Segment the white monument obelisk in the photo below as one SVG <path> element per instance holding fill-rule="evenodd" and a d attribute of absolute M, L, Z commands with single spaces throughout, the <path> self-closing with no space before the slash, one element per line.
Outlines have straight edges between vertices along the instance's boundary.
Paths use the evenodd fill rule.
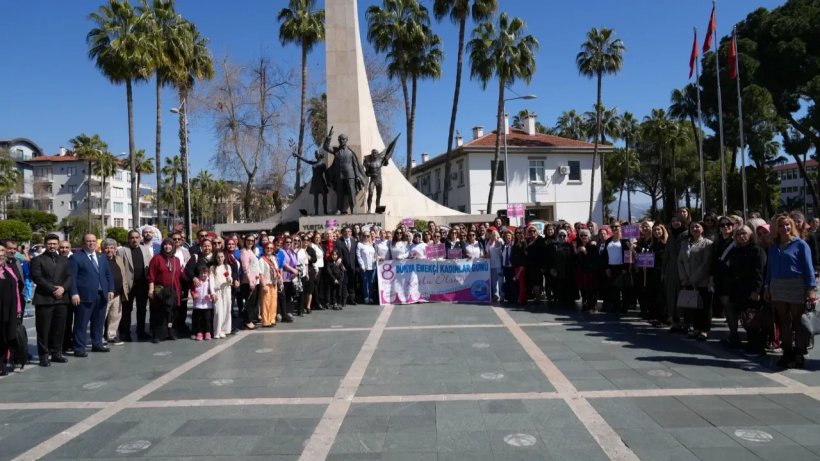
<path fill-rule="evenodd" d="M 328 128 L 334 126 L 334 135 L 330 146 L 336 146 L 338 134 L 347 134 L 349 147 L 358 154 L 360 161 L 373 149 L 383 150 L 385 146 L 377 125 L 362 51 L 357 0 L 326 0 L 325 8 L 326 12 L 326 71 Z M 390 227 L 403 218 L 432 218 L 464 214 L 439 204 L 421 193 L 406 180 L 392 160 L 389 165 L 382 169 L 383 189 L 381 204 L 386 207 L 386 224 Z M 300 218 L 299 209 L 305 209 L 313 214 L 313 200 L 306 187 L 288 207 L 269 221 L 283 222 L 296 221 Z M 356 197 L 356 213 L 366 213 L 366 188 Z M 328 215 L 336 212 L 336 196 L 331 192 L 328 197 Z M 405 155 L 403 137 L 395 149 L 394 157 Z M 375 210 L 375 196 L 372 204 Z"/>

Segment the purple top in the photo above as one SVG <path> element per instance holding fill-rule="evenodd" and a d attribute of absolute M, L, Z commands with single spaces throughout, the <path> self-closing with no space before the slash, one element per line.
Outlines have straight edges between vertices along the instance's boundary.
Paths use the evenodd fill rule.
<path fill-rule="evenodd" d="M 279 265 L 281 273 L 282 273 L 284 282 L 291 282 L 296 275 L 284 268 L 286 264 L 292 268 L 296 268 L 297 264 L 297 258 L 296 254 L 292 250 L 288 250 L 280 249 L 277 253 L 277 261 Z"/>

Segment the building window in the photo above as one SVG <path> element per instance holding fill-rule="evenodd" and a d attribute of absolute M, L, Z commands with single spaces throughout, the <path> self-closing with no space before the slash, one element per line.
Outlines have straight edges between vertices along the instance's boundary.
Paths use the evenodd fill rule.
<path fill-rule="evenodd" d="M 580 161 L 574 160 L 568 162 L 569 170 L 569 174 L 568 179 L 572 181 L 581 181 L 581 174 Z"/>
<path fill-rule="evenodd" d="M 67 167 L 66 169 L 66 173 L 69 177 L 70 176 L 76 175 L 77 171 L 76 167 Z"/>
<path fill-rule="evenodd" d="M 47 179 L 51 179 L 52 171 L 50 167 L 46 167 L 44 168 L 38 168 L 34 169 L 34 177 L 36 178 Z"/>
<path fill-rule="evenodd" d="M 463 161 L 459 161 L 458 163 L 457 161 L 457 174 L 458 186 L 461 186 L 460 187 L 465 185 L 464 180 L 464 163 Z"/>
<path fill-rule="evenodd" d="M 114 202 L 113 205 L 113 212 L 116 213 L 123 213 L 124 211 L 124 206 L 122 202 Z"/>
<path fill-rule="evenodd" d="M 530 159 L 529 162 L 529 181 L 532 183 L 545 183 L 545 161 L 542 159 Z"/>
<path fill-rule="evenodd" d="M 74 194 L 76 191 L 76 185 L 66 185 L 67 193 Z"/>
<path fill-rule="evenodd" d="M 436 169 L 434 175 L 435 173 L 435 179 L 434 188 L 435 186 L 434 192 L 439 192 L 441 189 L 441 169 Z"/>
<path fill-rule="evenodd" d="M 77 209 L 77 201 L 70 201 L 69 204 L 69 210 L 72 211 Z"/>
<path fill-rule="evenodd" d="M 124 219 L 120 218 L 115 218 L 114 221 L 114 226 L 117 227 L 124 227 Z"/>
<path fill-rule="evenodd" d="M 506 177 L 504 169 L 505 168 L 505 164 L 503 160 L 499 160 L 498 163 L 498 168 L 496 172 L 495 181 L 498 182 L 504 182 Z M 491 159 L 490 171 L 492 176 L 492 172 L 495 168 L 495 161 Z"/>
<path fill-rule="evenodd" d="M 117 187 L 113 187 L 113 197 L 116 198 L 124 198 L 125 196 L 124 188 Z"/>

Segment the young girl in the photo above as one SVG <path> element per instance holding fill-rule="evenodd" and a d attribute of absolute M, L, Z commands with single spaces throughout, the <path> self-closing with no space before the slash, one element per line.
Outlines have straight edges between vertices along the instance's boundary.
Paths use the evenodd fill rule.
<path fill-rule="evenodd" d="M 225 338 L 232 331 L 231 316 L 233 274 L 231 266 L 227 260 L 227 256 L 225 251 L 218 251 L 213 258 L 210 269 L 209 282 L 214 298 L 213 325 L 214 339 L 218 339 Z"/>
<path fill-rule="evenodd" d="M 207 266 L 199 266 L 197 269 L 197 279 L 199 283 L 195 282 L 191 289 L 191 293 L 193 301 L 192 320 L 192 335 L 191 339 L 199 341 L 203 339 L 210 340 L 212 336 L 211 329 L 213 325 L 214 299 L 212 286 L 209 280 L 209 271 Z"/>
<path fill-rule="evenodd" d="M 330 286 L 328 287 L 330 308 L 334 310 L 342 310 L 341 302 L 343 302 L 342 292 L 342 288 L 344 285 L 345 270 L 340 256 L 338 250 L 334 249 L 331 253 L 331 259 L 332 263 L 328 265 L 328 274 L 330 278 Z"/>

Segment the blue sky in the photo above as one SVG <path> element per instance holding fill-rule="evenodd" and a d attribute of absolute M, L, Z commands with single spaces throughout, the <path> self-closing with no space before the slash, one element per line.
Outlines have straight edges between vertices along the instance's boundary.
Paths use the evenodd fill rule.
<path fill-rule="evenodd" d="M 562 111 L 574 108 L 582 112 L 591 109 L 595 98 L 595 81 L 578 76 L 574 58 L 590 27 L 610 27 L 627 47 L 622 73 L 603 80 L 603 103 L 642 117 L 655 107 L 668 107 L 670 90 L 686 85 L 693 26 L 697 26 L 701 40 L 711 9 L 711 1 L 603 0 L 566 1 L 544 0 L 500 0 L 500 9 L 527 21 L 528 31 L 540 41 L 536 74 L 529 87 L 520 81 L 512 89 L 521 94 L 536 94 L 538 100 L 510 102 L 507 109 L 511 114 L 525 108 L 538 114 L 540 122 L 551 126 Z M 99 133 L 116 155 L 128 151 L 125 87 L 110 84 L 87 57 L 86 33 L 93 26 L 86 16 L 101 3 L 90 1 L 37 0 L 0 2 L 0 17 L 9 18 L 0 29 L 0 47 L 5 64 L 0 75 L 0 138 L 30 137 L 48 153 L 54 153 L 80 132 Z M 236 61 L 252 61 L 263 52 L 285 69 L 298 68 L 300 56 L 295 46 L 282 47 L 278 41 L 277 11 L 286 5 L 286 0 L 177 0 L 177 9 L 210 39 L 210 46 L 216 60 L 227 56 Z M 434 29 L 442 37 L 445 56 L 442 79 L 420 84 L 414 152 L 417 160 L 424 151 L 436 156 L 446 147 L 454 83 L 457 29 L 451 22 L 434 23 Z M 470 80 L 468 67 L 463 78 L 457 127 L 467 138 L 473 125 L 493 127 L 498 92 L 492 83 L 484 92 L 478 82 Z M 153 157 L 155 108 L 153 83 L 138 84 L 134 91 L 136 144 Z M 216 144 L 211 125 L 206 119 L 192 122 L 190 144 L 192 173 L 211 167 L 210 161 Z M 718 7 L 718 33 L 727 36 L 732 25 L 758 7 L 773 8 L 785 2 L 776 0 L 723 0 Z M 172 155 L 178 152 L 177 118 L 167 110 L 177 103 L 172 89 L 163 93 L 163 155 Z M 309 59 L 312 87 L 319 92 L 324 78 L 324 46 L 317 47 Z M 404 131 L 403 110 L 398 110 L 393 125 L 399 131 Z M 361 26 L 365 30 L 364 9 L 377 1 L 360 0 Z M 432 10 L 432 0 L 421 1 Z"/>

